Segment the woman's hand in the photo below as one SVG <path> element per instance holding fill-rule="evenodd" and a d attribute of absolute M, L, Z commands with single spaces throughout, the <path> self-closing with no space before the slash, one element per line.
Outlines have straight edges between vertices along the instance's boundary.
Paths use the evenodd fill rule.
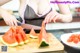
<path fill-rule="evenodd" d="M 12 26 L 17 26 L 17 21 L 18 21 L 15 16 L 12 15 L 6 11 L 2 9 L 2 11 L 0 8 L 1 12 L 0 14 L 2 18 L 3 18 L 7 25 Z"/>
<path fill-rule="evenodd" d="M 44 23 L 55 22 L 70 22 L 72 19 L 72 15 L 68 14 L 67 15 L 65 14 L 59 14 L 59 13 L 55 11 L 52 11 L 45 17 L 44 22 Z"/>
<path fill-rule="evenodd" d="M 17 20 L 13 15 L 9 15 L 5 14 L 7 15 L 3 16 L 3 18 L 7 25 L 12 26 L 17 26 Z"/>
<path fill-rule="evenodd" d="M 55 16 L 59 14 L 58 13 L 53 11 L 52 11 L 45 17 L 44 22 L 44 23 L 48 23 L 53 21 L 54 23 L 56 19 Z"/>

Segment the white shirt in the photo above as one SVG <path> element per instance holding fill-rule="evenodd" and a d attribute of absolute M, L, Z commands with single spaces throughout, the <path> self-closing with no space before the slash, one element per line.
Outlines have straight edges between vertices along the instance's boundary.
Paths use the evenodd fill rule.
<path fill-rule="evenodd" d="M 49 0 L 22 0 L 19 11 L 20 16 L 23 18 L 24 18 L 24 12 L 26 8 L 27 4 L 28 5 L 33 9 L 37 16 L 38 14 L 39 17 L 43 16 L 51 10 L 51 8 Z"/>

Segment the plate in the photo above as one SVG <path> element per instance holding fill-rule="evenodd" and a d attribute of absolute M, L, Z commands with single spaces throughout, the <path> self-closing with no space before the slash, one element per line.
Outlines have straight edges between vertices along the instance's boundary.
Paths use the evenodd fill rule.
<path fill-rule="evenodd" d="M 73 32 L 75 33 L 70 33 L 62 34 L 60 38 L 63 43 L 71 47 L 78 49 L 80 49 L 80 42 L 76 44 L 72 42 L 67 42 L 68 38 L 73 34 L 80 34 L 80 32 Z"/>

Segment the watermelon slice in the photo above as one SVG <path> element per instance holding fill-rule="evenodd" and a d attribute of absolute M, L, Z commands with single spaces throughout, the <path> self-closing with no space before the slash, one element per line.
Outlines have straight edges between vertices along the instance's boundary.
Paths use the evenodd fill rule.
<path fill-rule="evenodd" d="M 24 32 L 22 31 L 23 32 L 20 31 L 21 36 L 24 42 L 24 43 L 28 43 L 29 42 L 28 38 Z"/>
<path fill-rule="evenodd" d="M 36 33 L 33 28 L 32 28 L 30 32 L 30 37 L 33 38 L 38 38 L 37 34 Z"/>
<path fill-rule="evenodd" d="M 0 39 L 2 42 L 4 44 L 8 46 L 17 46 L 18 44 L 16 40 L 14 34 L 13 36 L 12 28 L 9 28 L 11 29 L 7 31 L 4 35 L 0 37 Z"/>
<path fill-rule="evenodd" d="M 22 38 L 20 34 L 19 33 L 15 35 L 15 37 L 19 45 L 23 45 L 24 43 Z"/>
<path fill-rule="evenodd" d="M 45 29 L 45 26 L 42 22 L 41 32 L 40 30 L 39 39 L 39 47 L 44 47 L 49 46 L 48 36 Z"/>
<path fill-rule="evenodd" d="M 23 44 L 28 42 L 28 39 L 24 31 L 23 32 L 23 28 L 21 26 L 17 26 L 15 27 L 11 27 L 1 38 L 0 36 L 0 40 L 3 41 L 1 42 L 8 46 L 12 46 L 23 45 Z"/>
<path fill-rule="evenodd" d="M 21 35 L 22 39 L 24 42 L 24 43 L 28 43 L 29 42 L 28 38 L 23 30 L 24 29 L 20 26 L 17 26 L 17 30 L 16 28 L 17 32 L 15 33 L 19 33 Z"/>

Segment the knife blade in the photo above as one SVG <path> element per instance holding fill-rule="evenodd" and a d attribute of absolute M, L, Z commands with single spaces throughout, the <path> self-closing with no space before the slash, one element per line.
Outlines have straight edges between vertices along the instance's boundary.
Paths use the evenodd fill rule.
<path fill-rule="evenodd" d="M 21 22 L 17 22 L 18 26 L 21 26 L 25 29 L 32 29 L 33 28 L 35 30 L 40 30 L 42 28 L 39 26 L 28 24 L 22 24 Z"/>

